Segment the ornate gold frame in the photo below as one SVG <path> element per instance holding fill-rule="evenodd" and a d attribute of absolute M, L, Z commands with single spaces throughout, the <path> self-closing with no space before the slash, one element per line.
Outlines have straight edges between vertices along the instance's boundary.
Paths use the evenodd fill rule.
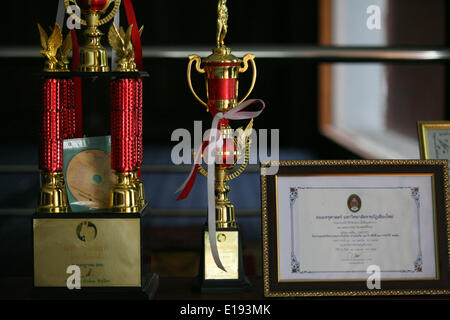
<path fill-rule="evenodd" d="M 418 135 L 419 139 L 420 153 L 421 159 L 430 159 L 427 140 L 429 130 L 446 130 L 450 131 L 450 121 L 418 121 L 417 124 Z"/>
<path fill-rule="evenodd" d="M 281 170 L 287 167 L 292 167 L 290 172 L 295 171 L 295 167 L 336 167 L 336 173 L 341 174 L 346 174 L 338 171 L 344 166 L 351 171 L 356 167 L 365 168 L 373 168 L 377 167 L 377 171 L 384 171 L 384 174 L 392 173 L 392 168 L 400 167 L 413 168 L 417 166 L 428 167 L 441 175 L 443 185 L 441 190 L 445 194 L 439 194 L 444 203 L 436 207 L 437 212 L 439 207 L 445 216 L 445 226 L 444 230 L 437 230 L 436 234 L 440 233 L 445 236 L 447 246 L 439 250 L 440 254 L 445 253 L 446 257 L 439 256 L 439 259 L 446 264 L 446 270 L 450 272 L 450 214 L 449 179 L 446 160 L 320 160 L 314 161 L 307 160 L 303 161 L 277 161 L 265 162 L 261 164 L 261 188 L 262 210 L 263 246 L 263 259 L 264 293 L 265 297 L 316 297 L 339 296 L 386 296 L 419 295 L 450 295 L 450 281 L 447 276 L 445 288 L 426 288 L 422 289 L 410 288 L 400 289 L 362 290 L 333 290 L 333 285 L 329 282 L 324 283 L 323 289 L 317 290 L 301 290 L 301 283 L 290 282 L 298 287 L 294 290 L 285 291 L 271 290 L 271 275 L 274 270 L 270 267 L 269 260 L 269 244 L 275 242 L 276 244 L 277 239 L 269 239 L 269 200 L 275 199 L 275 195 L 269 199 L 268 188 L 268 177 L 265 173 L 266 169 L 273 165 L 278 165 Z M 415 279 L 407 282 L 415 282 Z M 422 284 L 423 281 L 416 281 Z M 435 188 L 438 182 L 435 182 Z M 282 174 L 285 176 L 290 174 Z"/>

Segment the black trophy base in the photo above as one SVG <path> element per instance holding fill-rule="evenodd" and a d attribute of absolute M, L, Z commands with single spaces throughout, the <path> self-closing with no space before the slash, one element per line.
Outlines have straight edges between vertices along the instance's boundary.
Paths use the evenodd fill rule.
<path fill-rule="evenodd" d="M 235 280 L 208 280 L 202 279 L 198 275 L 194 280 L 193 285 L 193 289 L 202 293 L 237 293 L 246 292 L 250 290 L 252 286 L 248 278 L 244 275 L 241 279 Z"/>
<path fill-rule="evenodd" d="M 206 276 L 206 264 L 212 261 L 206 261 L 205 254 L 205 250 L 209 250 L 209 246 L 205 241 L 205 235 L 208 230 L 207 225 L 205 225 L 202 230 L 201 246 L 202 250 L 200 260 L 199 273 L 193 282 L 193 290 L 202 293 L 237 293 L 249 291 L 252 286 L 249 280 L 245 275 L 244 270 L 242 244 L 242 239 L 239 227 L 233 228 L 217 228 L 216 230 L 217 236 L 222 232 L 227 234 L 232 233 L 236 233 L 237 237 L 237 241 L 235 250 L 238 256 L 238 260 L 237 279 L 220 279 L 219 276 L 215 279 L 213 275 Z M 223 261 L 225 268 L 227 268 L 226 263 Z M 220 248 L 219 250 L 219 256 L 220 254 Z"/>
<path fill-rule="evenodd" d="M 32 300 L 152 300 L 154 297 L 159 284 L 159 276 L 153 273 L 145 276 L 142 278 L 143 283 L 141 287 L 119 287 L 85 288 L 68 290 L 70 289 L 60 287 L 56 288 L 50 287 L 34 287 L 32 293 Z"/>

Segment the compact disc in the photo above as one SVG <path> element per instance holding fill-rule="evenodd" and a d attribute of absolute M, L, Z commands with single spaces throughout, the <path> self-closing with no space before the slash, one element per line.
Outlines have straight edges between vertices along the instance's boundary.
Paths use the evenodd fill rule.
<path fill-rule="evenodd" d="M 88 149 L 77 154 L 72 158 L 67 167 L 66 180 L 67 185 L 70 192 L 77 201 L 75 204 L 95 209 L 109 208 L 110 193 L 115 181 L 115 176 L 111 168 L 111 158 L 109 153 L 102 150 L 94 149 Z"/>

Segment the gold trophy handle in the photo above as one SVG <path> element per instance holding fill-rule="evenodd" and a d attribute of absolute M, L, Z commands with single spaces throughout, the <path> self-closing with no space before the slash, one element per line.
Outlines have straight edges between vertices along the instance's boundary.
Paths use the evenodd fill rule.
<path fill-rule="evenodd" d="M 257 72 L 256 65 L 254 59 L 255 59 L 255 55 L 251 54 L 246 54 L 243 59 L 243 63 L 244 65 L 239 70 L 240 73 L 243 73 L 247 71 L 248 67 L 248 61 L 250 61 L 252 65 L 253 70 L 253 74 L 252 81 L 249 91 L 247 93 L 238 104 L 240 104 L 246 100 L 253 90 L 256 82 Z"/>
<path fill-rule="evenodd" d="M 224 181 L 229 181 L 236 178 L 244 172 L 249 162 L 250 154 L 249 155 L 250 143 L 250 138 L 247 137 L 246 139 L 245 150 L 245 156 L 244 161 L 237 170 L 226 176 Z"/>
<path fill-rule="evenodd" d="M 205 70 L 200 67 L 201 63 L 201 59 L 200 56 L 196 55 L 190 55 L 189 57 L 189 61 L 187 69 L 187 79 L 189 87 L 191 91 L 194 96 L 200 103 L 206 107 L 206 111 L 209 112 L 208 104 L 201 99 L 200 99 L 193 88 L 191 80 L 191 71 L 193 62 L 196 62 L 196 66 L 195 64 L 196 70 L 200 73 L 205 73 Z"/>
<path fill-rule="evenodd" d="M 200 162 L 198 169 L 201 174 L 206 177 L 208 176 L 207 170 L 204 169 L 201 163 Z M 194 150 L 192 153 L 193 159 L 197 158 L 196 157 L 196 154 Z"/>
<path fill-rule="evenodd" d="M 206 171 L 200 163 L 198 168 L 199 170 L 199 171 L 203 176 L 207 178 L 208 176 L 207 169 Z"/>

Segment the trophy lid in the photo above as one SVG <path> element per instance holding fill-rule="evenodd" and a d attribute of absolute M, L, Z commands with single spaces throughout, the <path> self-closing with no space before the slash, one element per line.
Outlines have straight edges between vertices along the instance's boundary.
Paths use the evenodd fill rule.
<path fill-rule="evenodd" d="M 231 55 L 231 50 L 227 47 L 223 46 L 225 47 L 217 47 L 213 49 L 213 53 L 202 61 L 204 64 L 219 63 L 234 63 L 239 64 L 243 61 L 232 54 Z"/>

